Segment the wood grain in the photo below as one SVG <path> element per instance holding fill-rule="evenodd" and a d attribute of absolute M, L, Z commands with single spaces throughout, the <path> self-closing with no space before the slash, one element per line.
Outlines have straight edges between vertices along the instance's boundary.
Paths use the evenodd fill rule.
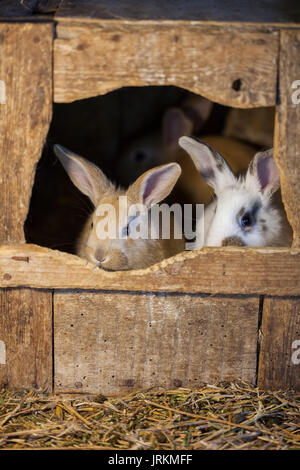
<path fill-rule="evenodd" d="M 300 32 L 296 30 L 294 31 L 282 31 L 280 45 L 279 80 L 279 102 L 276 108 L 275 133 L 275 158 L 280 169 L 281 175 L 281 180 L 282 194 L 288 218 L 294 232 L 294 238 L 293 245 L 300 248 L 300 212 L 299 208 L 300 194 L 300 136 L 299 132 L 300 120 L 300 114 L 299 93 L 294 96 L 296 100 L 293 104 L 293 96 L 299 88 L 299 82 L 295 89 L 292 86 L 294 82 L 300 79 L 300 65 L 299 61 L 300 39 Z"/>
<path fill-rule="evenodd" d="M 219 103 L 242 108 L 262 106 L 270 106 L 275 104 L 276 77 L 278 50 L 278 32 L 266 32 L 198 26 L 192 23 L 183 25 L 175 22 L 167 25 L 159 23 L 138 25 L 134 23 L 110 22 L 74 22 L 59 20 L 56 28 L 57 36 L 54 42 L 54 100 L 58 102 L 67 102 L 106 93 L 120 87 L 133 86 L 175 85 L 199 94 Z"/>
<path fill-rule="evenodd" d="M 54 297 L 54 310 L 55 392 L 87 392 L 113 395 L 127 393 L 132 390 L 160 386 L 168 388 L 185 387 L 195 388 L 201 384 L 241 378 L 255 384 L 256 374 L 257 324 L 259 303 L 258 298 L 218 297 L 183 295 L 112 293 L 55 292 Z"/>
<path fill-rule="evenodd" d="M 264 300 L 261 333 L 261 340 L 259 364 L 258 379 L 258 385 L 263 389 L 292 389 L 300 391 L 300 363 L 297 357 L 300 359 L 300 298 L 282 298 L 266 297 Z"/>
<path fill-rule="evenodd" d="M 48 130 L 51 117 L 52 79 L 52 24 L 33 24 L 21 23 L 17 24 L 3 23 L 0 27 L 1 48 L 0 53 L 0 79 L 4 83 L 5 93 L 5 103 L 0 104 L 0 152 L 1 156 L 0 165 L 0 242 L 19 242 L 24 241 L 23 225 L 27 214 L 34 177 L 36 164 L 40 158 L 42 149 Z"/>
<path fill-rule="evenodd" d="M 119 291 L 154 292 L 214 293 L 221 294 L 258 294 L 281 295 L 300 295 L 300 250 L 284 248 L 249 248 L 235 247 L 207 248 L 200 250 L 181 253 L 144 270 L 110 272 L 104 271 L 76 256 L 33 245 L 20 245 L 0 246 L 0 287 L 8 287 L 29 286 L 35 288 L 68 289 L 95 289 Z"/>
<path fill-rule="evenodd" d="M 0 28 L 0 78 L 2 82 L 0 131 L 1 135 L 0 146 L 1 153 L 0 168 L 0 202 L 1 206 L 0 223 L 0 243 L 24 242 L 23 226 L 28 210 L 36 163 L 40 157 L 43 144 L 47 133 L 51 115 L 52 69 L 52 24 L 1 23 Z M 35 387 L 52 390 L 52 292 L 22 288 L 20 289 L 0 289 L 1 314 L 0 319 L 0 340 L 5 349 L 5 357 L 0 365 L 0 384 L 11 388 Z"/>
<path fill-rule="evenodd" d="M 33 289 L 1 289 L 0 294 L 0 340 L 4 342 L 6 351 L 5 363 L 0 364 L 0 386 L 4 386 L 12 389 L 35 388 L 50 391 L 52 390 L 52 297 L 51 291 L 37 291 Z"/>

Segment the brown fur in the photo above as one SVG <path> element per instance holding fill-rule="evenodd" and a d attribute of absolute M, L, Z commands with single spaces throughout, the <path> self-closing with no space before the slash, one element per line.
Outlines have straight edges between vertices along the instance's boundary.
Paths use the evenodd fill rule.
<path fill-rule="evenodd" d="M 160 202 L 171 192 L 181 173 L 180 166 L 176 163 L 170 163 L 149 170 L 139 177 L 126 191 L 115 188 L 108 180 L 102 171 L 92 163 L 57 145 L 54 148 L 56 154 L 61 161 L 72 181 L 80 190 L 90 198 L 95 207 L 94 213 L 90 215 L 77 241 L 76 252 L 79 256 L 106 270 L 121 270 L 145 268 L 165 258 L 184 250 L 184 241 L 183 237 L 179 240 L 174 239 L 171 231 L 171 239 L 134 239 L 129 236 L 121 239 L 120 234 L 125 227 L 128 220 L 128 212 L 122 213 L 124 226 L 118 227 L 120 210 L 126 211 L 125 207 L 119 207 L 120 196 L 127 196 L 127 209 L 133 204 L 143 204 L 149 209 L 151 205 Z M 109 204 L 115 208 L 117 237 L 111 238 L 99 239 L 96 230 L 101 218 L 97 213 L 97 208 L 104 204 Z"/>
<path fill-rule="evenodd" d="M 123 251 L 117 248 L 120 244 L 120 240 L 103 240 L 99 241 L 95 234 L 95 247 L 101 245 L 102 259 L 109 255 L 109 261 L 99 262 L 99 267 L 109 270 L 117 270 L 140 269 L 145 268 L 184 250 L 184 239 L 177 240 L 173 238 L 174 234 L 171 230 L 171 240 L 166 240 L 162 239 L 156 240 L 133 240 L 130 236 L 125 240 L 121 241 Z M 94 261 L 95 252 L 100 248 L 93 248 L 87 245 L 87 241 L 91 234 L 95 229 L 98 217 L 92 214 L 87 221 L 83 230 L 77 242 L 77 249 L 76 251 L 79 256 L 97 264 L 97 257 Z M 115 190 L 106 195 L 98 200 L 97 205 L 111 203 L 115 208 L 118 221 L 119 215 L 119 196 L 128 196 L 128 206 L 137 202 L 137 189 L 130 193 L 130 187 L 127 192 Z M 91 229 L 91 221 L 95 220 L 93 229 Z"/>
<path fill-rule="evenodd" d="M 238 237 L 227 237 L 229 238 L 225 238 L 222 242 L 222 246 L 243 246 L 245 245 L 242 240 Z"/>

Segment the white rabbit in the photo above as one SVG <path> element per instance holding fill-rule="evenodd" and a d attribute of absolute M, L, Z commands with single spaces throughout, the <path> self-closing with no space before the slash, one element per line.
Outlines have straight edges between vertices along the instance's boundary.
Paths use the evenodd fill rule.
<path fill-rule="evenodd" d="M 215 198 L 204 210 L 204 246 L 224 246 L 228 245 L 255 246 L 290 246 L 292 241 L 292 231 L 287 219 L 280 195 L 280 174 L 273 157 L 273 149 L 257 153 L 251 162 L 245 175 L 237 178 L 221 155 L 208 145 L 192 137 L 184 136 L 179 139 L 179 144 L 191 157 L 197 169 L 206 182 L 212 187 L 215 193 Z M 197 240 L 202 242 L 201 231 L 203 227 L 202 219 L 197 222 Z"/>
<path fill-rule="evenodd" d="M 137 225 L 147 224 L 154 222 L 143 215 L 131 216 L 128 210 L 131 205 L 138 204 L 143 204 L 148 210 L 152 204 L 156 204 L 163 200 L 170 193 L 181 173 L 181 167 L 176 163 L 171 163 L 154 168 L 140 176 L 126 191 L 116 188 L 96 165 L 60 146 L 55 144 L 54 150 L 73 183 L 82 193 L 89 197 L 95 209 L 88 219 L 77 242 L 76 254 L 85 259 L 106 270 L 122 270 L 144 268 L 184 250 L 184 241 L 183 237 L 179 239 L 172 238 L 174 227 L 171 222 L 171 239 L 161 239 L 160 227 L 156 227 L 157 233 L 160 238 L 156 239 L 150 238 L 146 239 L 133 237 L 132 232 Z M 116 217 L 116 236 L 112 238 L 99 239 L 97 229 L 98 223 L 102 220 L 99 211 L 104 204 L 108 204 L 114 208 Z M 127 208 L 120 203 L 120 196 L 127 196 Z M 108 219 L 106 222 L 114 224 L 113 220 Z"/>

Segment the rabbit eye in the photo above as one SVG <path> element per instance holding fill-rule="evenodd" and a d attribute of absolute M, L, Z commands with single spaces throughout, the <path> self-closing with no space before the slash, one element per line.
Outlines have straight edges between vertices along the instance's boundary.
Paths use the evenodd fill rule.
<path fill-rule="evenodd" d="M 127 238 L 129 235 L 130 230 L 129 227 L 129 223 L 127 226 L 123 227 L 121 234 L 122 239 L 123 238 Z"/>
<path fill-rule="evenodd" d="M 135 155 L 135 160 L 138 162 L 140 162 L 146 159 L 146 155 L 145 153 L 141 151 L 137 151 Z"/>
<path fill-rule="evenodd" d="M 138 217 L 135 215 L 130 217 L 129 217 L 127 225 L 122 229 L 122 237 L 123 237 L 127 238 L 130 234 L 130 224 Z"/>
<path fill-rule="evenodd" d="M 241 221 L 241 226 L 244 228 L 246 228 L 252 225 L 252 217 L 250 213 L 246 213 L 242 216 Z"/>
<path fill-rule="evenodd" d="M 240 226 L 245 232 L 252 230 L 253 226 L 257 223 L 256 222 L 258 216 L 258 212 L 261 207 L 261 202 L 259 201 L 255 201 L 255 202 L 251 208 L 248 208 L 247 212 L 244 207 L 242 207 L 237 215 L 237 222 Z"/>

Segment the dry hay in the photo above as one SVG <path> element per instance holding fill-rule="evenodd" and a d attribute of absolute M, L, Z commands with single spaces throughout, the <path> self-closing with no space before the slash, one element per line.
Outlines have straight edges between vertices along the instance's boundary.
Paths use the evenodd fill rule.
<path fill-rule="evenodd" d="M 39 449 L 44 448 L 67 449 L 145 449 L 157 450 L 230 449 L 300 449 L 300 395 L 292 392 L 263 392 L 244 383 L 234 383 L 220 386 L 206 386 L 196 390 L 183 389 L 169 390 L 158 389 L 134 393 L 122 398 L 107 398 L 101 395 L 95 396 L 77 396 L 55 395 L 33 391 L 14 393 L 4 390 L 0 391 L 0 449 Z"/>

